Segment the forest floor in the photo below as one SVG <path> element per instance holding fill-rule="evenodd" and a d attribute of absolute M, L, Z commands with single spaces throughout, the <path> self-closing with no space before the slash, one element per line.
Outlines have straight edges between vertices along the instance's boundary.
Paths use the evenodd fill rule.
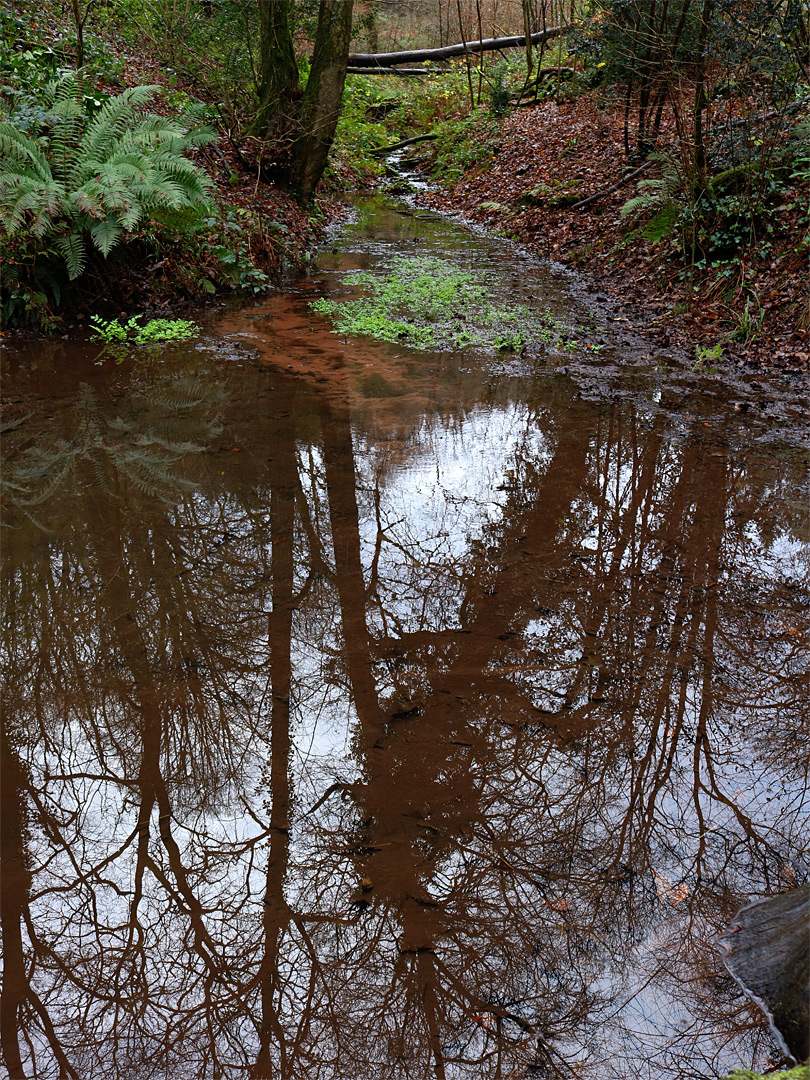
<path fill-rule="evenodd" d="M 806 224 L 800 225 L 808 193 L 786 194 L 779 222 L 758 257 L 745 251 L 734 286 L 718 274 L 695 281 L 691 300 L 686 270 L 670 246 L 648 244 L 620 214 L 621 206 L 637 192 L 632 181 L 581 208 L 557 204 L 607 190 L 629 171 L 623 143 L 622 108 L 593 92 L 569 100 L 544 102 L 512 112 L 481 147 L 479 162 L 455 181 L 433 188 L 423 199 L 430 207 L 456 214 L 516 241 L 535 254 L 580 270 L 592 286 L 622 302 L 624 315 L 637 328 L 659 345 L 685 348 L 695 357 L 697 348 L 722 350 L 722 363 L 743 370 L 804 374 L 810 365 L 810 276 Z M 748 303 L 748 313 L 762 321 L 756 333 L 744 334 L 739 324 Z M 426 169 L 431 163 L 429 143 L 418 156 Z M 638 179 L 661 175 L 653 167 Z"/>

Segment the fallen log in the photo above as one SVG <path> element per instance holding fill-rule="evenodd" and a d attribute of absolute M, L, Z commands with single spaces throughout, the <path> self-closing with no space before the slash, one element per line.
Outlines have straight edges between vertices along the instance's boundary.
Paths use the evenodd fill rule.
<path fill-rule="evenodd" d="M 426 133 L 400 141 L 388 146 L 375 148 L 370 151 L 371 154 L 378 155 L 384 155 L 418 142 L 429 141 L 437 139 L 438 135 L 434 133 Z"/>
<path fill-rule="evenodd" d="M 367 69 L 384 67 L 388 68 L 403 64 L 442 61 L 469 54 L 526 46 L 526 34 L 507 37 L 482 39 L 477 41 L 462 42 L 438 48 L 386 53 L 364 54 L 354 54 L 348 57 L 349 67 Z M 549 28 L 531 35 L 531 44 L 539 44 L 557 37 L 571 29 L 570 25 Z"/>
<path fill-rule="evenodd" d="M 417 76 L 425 76 L 429 74 L 443 74 L 450 69 L 438 69 L 431 71 L 426 68 L 403 68 L 381 67 L 355 67 L 349 66 L 347 69 L 347 74 L 371 75 L 391 75 L 404 77 Z"/>

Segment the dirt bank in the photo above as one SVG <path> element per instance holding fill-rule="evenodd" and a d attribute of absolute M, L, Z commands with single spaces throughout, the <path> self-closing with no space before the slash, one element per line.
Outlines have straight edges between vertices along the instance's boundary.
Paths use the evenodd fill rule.
<path fill-rule="evenodd" d="M 722 348 L 722 363 L 735 370 L 780 371 L 802 378 L 810 360 L 810 274 L 802 192 L 794 199 L 787 192 L 779 227 L 763 257 L 757 261 L 748 253 L 741 266 L 746 276 L 735 284 L 710 274 L 695 283 L 695 296 L 688 302 L 684 268 L 666 244 L 648 245 L 620 215 L 621 206 L 637 192 L 634 180 L 581 207 L 569 204 L 610 188 L 630 172 L 623 146 L 621 111 L 616 104 L 591 94 L 568 101 L 549 101 L 517 110 L 505 119 L 491 145 L 482 147 L 481 164 L 466 172 L 457 182 L 426 194 L 425 201 L 434 208 L 454 212 L 512 238 L 541 256 L 578 268 L 598 287 L 623 303 L 624 313 L 634 326 L 659 345 L 684 347 L 694 355 L 696 346 Z M 748 302 L 751 312 L 753 295 L 762 312 L 762 327 L 751 341 L 731 339 Z M 653 166 L 644 173 L 646 179 L 660 174 L 660 166 Z"/>

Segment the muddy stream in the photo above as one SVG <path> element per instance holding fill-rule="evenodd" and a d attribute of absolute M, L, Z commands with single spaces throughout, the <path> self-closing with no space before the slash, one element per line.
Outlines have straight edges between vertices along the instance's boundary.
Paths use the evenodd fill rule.
<path fill-rule="evenodd" d="M 769 1067 L 782 1057 L 762 1017 L 724 970 L 716 941 L 742 903 L 792 888 L 810 875 L 808 690 L 810 524 L 807 443 L 778 432 L 746 394 L 632 340 L 621 318 L 570 279 L 414 206 L 379 195 L 364 199 L 306 276 L 256 305 L 207 320 L 202 340 L 97 363 L 100 346 L 70 339 L 4 349 L 2 834 L 0 1042 L 11 1077 L 152 1080 L 585 1077 L 589 1080 L 711 1078 L 735 1066 Z M 333 334 L 308 301 L 358 294 L 343 276 L 409 252 L 443 256 L 486 274 L 496 292 L 561 313 L 599 350 L 422 352 Z"/>

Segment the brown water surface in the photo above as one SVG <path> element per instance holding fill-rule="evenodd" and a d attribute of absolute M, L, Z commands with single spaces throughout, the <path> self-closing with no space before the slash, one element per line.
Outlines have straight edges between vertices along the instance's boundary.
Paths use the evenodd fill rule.
<path fill-rule="evenodd" d="M 592 319 L 561 279 L 449 223 L 370 200 L 308 279 L 213 326 L 204 343 L 96 366 L 97 346 L 65 341 L 6 351 L 4 386 L 2 831 L 0 1044 L 10 1077 L 99 1080 L 290 1078 L 697 1078 L 779 1059 L 762 1019 L 724 972 L 715 940 L 742 902 L 791 888 L 808 878 L 808 648 L 810 621 L 807 451 L 763 444 L 760 428 L 684 374 L 661 374 L 662 360 L 611 343 L 595 357 L 424 353 L 336 337 L 306 306 L 314 294 L 350 292 L 339 275 L 417 247 L 477 265 L 503 294 L 533 297 L 574 321 Z"/>

